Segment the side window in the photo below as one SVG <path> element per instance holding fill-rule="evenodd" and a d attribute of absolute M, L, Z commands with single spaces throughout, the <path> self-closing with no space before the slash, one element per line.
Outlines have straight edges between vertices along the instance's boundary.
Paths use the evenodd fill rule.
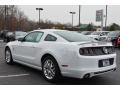
<path fill-rule="evenodd" d="M 26 36 L 24 41 L 27 42 L 39 42 L 43 34 L 42 32 L 33 32 L 31 33 Z"/>
<path fill-rule="evenodd" d="M 39 42 L 43 35 L 43 33 L 41 32 L 39 32 L 36 39 L 36 42 Z"/>
<path fill-rule="evenodd" d="M 48 34 L 45 38 L 44 40 L 47 41 L 56 41 L 57 39 L 55 36 Z"/>

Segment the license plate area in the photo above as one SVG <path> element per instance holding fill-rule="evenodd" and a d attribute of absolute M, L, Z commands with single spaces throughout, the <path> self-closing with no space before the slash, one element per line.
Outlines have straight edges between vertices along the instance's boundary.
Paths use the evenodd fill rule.
<path fill-rule="evenodd" d="M 110 65 L 110 61 L 107 59 L 102 61 L 103 65 L 103 67 L 108 66 Z"/>
<path fill-rule="evenodd" d="M 99 62 L 98 66 L 100 67 L 104 67 L 108 66 L 113 65 L 114 59 L 115 58 L 109 58 L 111 59 L 107 59 L 99 60 Z"/>

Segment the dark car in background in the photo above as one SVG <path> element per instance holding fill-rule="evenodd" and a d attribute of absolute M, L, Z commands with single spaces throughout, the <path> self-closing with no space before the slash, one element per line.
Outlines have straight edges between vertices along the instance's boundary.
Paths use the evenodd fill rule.
<path fill-rule="evenodd" d="M 106 38 L 108 34 L 110 31 L 94 31 L 94 32 L 87 36 L 89 36 L 89 37 L 99 41 L 102 41 L 102 39 Z"/>
<path fill-rule="evenodd" d="M 20 31 L 13 31 L 13 32 L 6 30 L 2 30 L 4 31 L 0 31 L 0 40 L 1 38 L 4 42 L 8 42 L 16 40 L 20 38 L 23 38 L 27 33 L 28 32 Z"/>
<path fill-rule="evenodd" d="M 20 31 L 16 31 L 12 32 L 8 32 L 6 36 L 7 42 L 16 40 L 20 38 L 23 38 L 27 33 L 28 32 Z"/>
<path fill-rule="evenodd" d="M 113 42 L 112 43 L 113 45 L 117 47 L 119 47 L 120 45 L 120 31 L 112 31 L 108 34 L 106 42 L 107 41 Z"/>
<path fill-rule="evenodd" d="M 7 36 L 8 30 L 3 30 L 1 31 L 0 32 L 0 39 L 1 39 L 5 42 Z"/>
<path fill-rule="evenodd" d="M 7 32 L 6 35 L 6 37 L 4 41 L 7 42 L 8 42 L 12 41 L 13 33 L 14 32 Z"/>

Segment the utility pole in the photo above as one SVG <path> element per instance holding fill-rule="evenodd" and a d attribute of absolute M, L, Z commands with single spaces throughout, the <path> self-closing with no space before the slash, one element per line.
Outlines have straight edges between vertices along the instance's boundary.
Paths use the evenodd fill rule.
<path fill-rule="evenodd" d="M 68 13 L 72 14 L 72 31 L 73 29 L 73 15 L 77 13 L 75 12 L 70 12 Z"/>
<path fill-rule="evenodd" d="M 79 27 L 81 22 L 80 23 L 81 18 L 80 20 L 81 12 L 81 5 L 79 5 Z"/>
<path fill-rule="evenodd" d="M 5 19 L 4 30 L 6 30 L 6 25 L 7 27 L 6 23 L 7 24 L 6 20 L 7 18 L 7 5 L 5 5 L 4 10 L 5 14 L 5 18 L 3 19 Z"/>
<path fill-rule="evenodd" d="M 42 9 L 44 8 L 37 8 L 35 9 L 39 11 L 39 29 L 40 27 L 40 11 L 44 10 Z"/>
<path fill-rule="evenodd" d="M 103 32 L 103 22 L 104 18 L 103 9 L 102 11 L 101 22 L 101 29 Z"/>
<path fill-rule="evenodd" d="M 106 10 L 105 21 L 105 30 L 107 30 L 107 12 L 108 6 L 106 4 Z"/>

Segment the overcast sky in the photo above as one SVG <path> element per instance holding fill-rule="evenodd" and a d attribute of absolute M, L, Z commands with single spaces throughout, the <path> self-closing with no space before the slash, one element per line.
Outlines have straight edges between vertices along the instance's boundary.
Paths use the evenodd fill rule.
<path fill-rule="evenodd" d="M 70 11 L 74 11 L 77 13 L 74 16 L 74 25 L 77 25 L 79 21 L 78 22 L 79 17 L 78 19 L 79 11 L 78 13 L 79 9 L 79 6 L 77 5 L 19 5 L 18 7 L 23 11 L 28 18 L 32 20 L 38 21 L 38 11 L 36 11 L 36 7 L 39 7 L 44 9 L 45 10 L 41 11 L 41 19 L 44 20 L 50 20 L 54 22 L 67 23 L 71 23 L 71 14 L 69 14 Z M 81 23 L 85 23 L 87 24 L 92 22 L 93 23 L 96 25 L 101 25 L 101 23 L 100 22 L 96 22 L 95 20 L 96 10 L 98 10 L 103 9 L 104 11 L 104 15 L 105 13 L 105 5 L 82 5 L 81 8 Z M 112 6 L 108 6 L 108 18 L 107 25 L 108 25 L 115 22 L 116 23 L 120 24 L 120 5 L 114 5 Z"/>

